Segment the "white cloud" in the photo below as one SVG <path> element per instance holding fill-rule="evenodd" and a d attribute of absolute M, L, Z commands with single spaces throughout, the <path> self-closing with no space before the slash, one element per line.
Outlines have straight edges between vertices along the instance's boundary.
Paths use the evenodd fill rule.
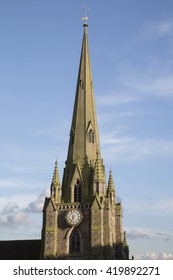
<path fill-rule="evenodd" d="M 10 205 L 14 205 L 14 209 L 15 208 L 15 204 L 19 209 L 22 209 L 26 207 L 29 203 L 35 199 L 35 195 L 30 193 L 28 194 L 22 195 L 16 194 L 18 195 L 1 196 L 0 199 L 0 209 L 1 213 L 3 212 L 6 207 L 7 207 L 8 210 L 8 206 L 10 209 Z"/>
<path fill-rule="evenodd" d="M 0 218 L 0 221 L 1 225 L 6 227 L 13 228 L 17 228 L 23 226 L 28 226 L 31 222 L 27 214 L 21 211 L 18 211 L 16 212 L 13 211 L 9 213 L 3 213 Z"/>
<path fill-rule="evenodd" d="M 3 210 L 2 215 L 7 214 L 14 212 L 14 211 L 19 209 L 19 207 L 16 202 L 8 202 L 6 206 L 5 206 Z"/>
<path fill-rule="evenodd" d="M 142 239 L 149 239 L 149 235 L 145 233 L 140 232 L 136 230 L 132 230 L 131 232 L 127 233 L 127 237 L 129 240 Z"/>
<path fill-rule="evenodd" d="M 19 227 L 29 227 L 34 224 L 33 220 L 32 219 L 29 215 L 31 213 L 42 213 L 43 206 L 45 198 L 45 197 L 49 195 L 49 189 L 47 189 L 41 193 L 36 199 L 33 199 L 34 196 L 29 195 L 23 196 L 18 196 L 12 197 L 10 198 L 14 200 L 8 201 L 2 210 L 0 218 L 0 222 L 3 227 L 7 227 L 12 229 L 15 228 L 15 229 Z M 1 202 L 3 202 L 7 201 L 7 198 L 2 199 L 1 197 Z M 20 207 L 16 202 L 17 200 L 20 204 Z"/>
<path fill-rule="evenodd" d="M 29 203 L 28 208 L 27 206 L 26 211 L 37 213 L 41 213 L 43 209 L 43 205 L 45 200 L 46 195 L 48 198 L 50 191 L 48 187 L 47 189 L 42 192 L 38 197 L 38 198 L 33 201 Z"/>
<path fill-rule="evenodd" d="M 136 36 L 133 36 L 131 41 L 123 47 L 121 49 L 121 54 L 123 50 L 124 51 L 123 56 L 127 55 L 127 53 L 129 57 L 129 51 L 131 50 L 140 49 L 147 44 L 147 49 L 147 50 L 151 50 L 148 47 L 150 47 L 152 43 L 157 43 L 157 40 L 168 40 L 173 38 L 173 21 L 168 19 L 166 20 L 154 22 L 152 21 L 145 23 L 143 27 L 141 28 Z M 142 56 L 141 59 L 140 61 L 142 61 Z"/>
<path fill-rule="evenodd" d="M 133 43 L 132 43 L 125 47 L 127 53 L 128 49 L 128 57 L 124 62 L 122 59 L 119 68 L 119 75 L 115 74 L 117 79 L 124 91 L 120 96 L 120 103 L 124 99 L 128 101 L 128 95 L 131 99 L 132 96 L 132 101 L 138 101 L 145 97 L 157 96 L 166 97 L 173 97 L 173 62 L 172 55 L 173 33 L 173 21 L 168 19 L 163 21 L 157 22 L 151 22 L 146 25 L 136 38 L 133 38 Z M 108 99 L 107 103 L 105 97 L 105 104 L 111 105 L 111 99 L 108 94 Z M 141 58 L 141 52 L 145 58 L 144 60 L 142 56 L 142 58 L 137 60 L 139 54 Z M 117 103 L 119 102 L 119 96 L 117 92 Z M 117 104 L 115 102 L 112 96 L 113 103 Z M 162 52 L 159 52 L 160 48 L 162 48 Z M 158 43 L 156 39 L 159 39 Z M 115 95 L 115 101 L 116 99 L 116 93 Z M 135 57 L 135 60 L 132 58 Z M 130 62 L 131 57 L 132 61 Z"/>
<path fill-rule="evenodd" d="M 166 240 L 168 239 L 172 239 L 173 237 L 173 232 L 161 230 L 156 229 L 152 228 L 141 227 L 137 227 L 133 226 L 135 227 L 127 227 L 126 230 L 127 234 L 127 238 L 128 240 L 143 239 L 162 239 L 167 242 Z"/>
<path fill-rule="evenodd" d="M 108 156 L 115 159 L 119 161 L 128 161 L 146 159 L 152 158 L 157 157 L 155 158 L 164 157 L 172 157 L 173 155 L 173 141 L 155 139 L 149 138 L 136 138 L 129 136 L 122 136 L 115 130 L 108 133 L 104 133 L 101 137 L 102 150 L 104 155 L 104 159 L 108 160 Z M 114 153 L 117 156 L 113 157 Z"/>
<path fill-rule="evenodd" d="M 171 253 L 162 252 L 160 253 L 150 252 L 152 253 L 142 253 L 135 256 L 135 259 L 140 260 L 173 260 L 173 254 Z"/>
<path fill-rule="evenodd" d="M 5 205 L 1 212 L 0 221 L 2 228 L 8 228 L 9 230 L 8 234 L 10 234 L 10 230 L 16 229 L 24 231 L 26 230 L 32 234 L 33 230 L 40 231 L 40 222 L 42 218 L 41 216 L 44 202 L 46 196 L 49 196 L 49 188 L 46 188 L 36 199 L 34 195 L 23 195 L 10 197 L 10 202 L 8 197 L 1 197 L 0 200 L 0 204 L 1 204 Z M 36 213 L 40 214 L 38 219 Z M 16 235 L 14 234 L 16 233 L 13 234 L 13 230 L 10 235 Z M 17 235 L 21 234 L 18 231 Z"/>
<path fill-rule="evenodd" d="M 148 73 L 149 69 L 146 69 L 146 73 L 144 74 L 140 74 L 138 73 L 119 77 L 123 85 L 126 85 L 130 90 L 131 91 L 133 90 L 137 95 L 142 94 L 155 95 L 153 96 L 172 97 L 173 95 L 173 85 L 172 72 L 166 75 L 163 73 L 157 74 L 157 76 L 154 76 L 154 74 Z M 138 99 L 139 101 L 139 97 L 138 95 Z"/>
<path fill-rule="evenodd" d="M 15 202 L 8 202 L 5 206 L 0 217 L 0 221 L 1 225 L 7 227 L 12 228 L 16 228 L 19 226 L 25 225 L 27 224 L 29 220 L 27 215 L 21 211 L 17 203 Z"/>
<path fill-rule="evenodd" d="M 1 197 L 0 200 L 1 209 L 1 213 L 2 217 L 4 215 L 13 214 L 20 211 L 20 212 L 37 213 L 42 213 L 43 206 L 45 198 L 50 196 L 50 189 L 48 188 L 46 188 L 43 192 L 36 197 L 36 195 L 29 194 L 23 195 L 17 195 L 9 197 Z"/>
<path fill-rule="evenodd" d="M 115 92 L 111 94 L 102 96 L 98 96 L 97 100 L 97 104 L 101 106 L 113 106 L 122 104 L 127 103 L 135 102 L 139 100 L 139 96 L 130 94 L 122 93 L 120 94 Z"/>

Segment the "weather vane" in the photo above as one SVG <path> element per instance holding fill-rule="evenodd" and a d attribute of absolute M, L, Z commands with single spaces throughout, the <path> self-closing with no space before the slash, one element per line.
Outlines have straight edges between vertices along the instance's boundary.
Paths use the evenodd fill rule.
<path fill-rule="evenodd" d="M 85 10 L 85 15 L 86 16 L 82 17 L 82 19 L 84 22 L 84 24 L 87 24 L 88 17 L 87 16 L 87 11 L 89 10 L 89 6 L 88 8 L 87 4 L 84 4 L 82 8 Z"/>

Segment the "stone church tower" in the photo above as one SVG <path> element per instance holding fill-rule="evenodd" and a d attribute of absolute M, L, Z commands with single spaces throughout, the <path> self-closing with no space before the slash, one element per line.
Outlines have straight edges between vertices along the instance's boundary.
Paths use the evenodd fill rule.
<path fill-rule="evenodd" d="M 62 186 L 59 177 L 57 160 L 56 162 L 50 190 L 50 198 L 45 198 L 45 202 L 43 210 L 42 249 L 41 258 L 46 259 L 129 259 L 129 251 L 125 233 L 122 229 L 122 210 L 121 203 L 116 203 L 116 193 L 113 180 L 112 172 L 110 171 L 108 182 L 106 184 L 105 167 L 101 156 L 95 106 L 94 97 L 92 76 L 90 62 L 87 29 L 88 25 L 84 22 L 84 31 L 81 54 L 77 84 L 75 100 L 70 135 L 67 159 L 64 170 Z"/>

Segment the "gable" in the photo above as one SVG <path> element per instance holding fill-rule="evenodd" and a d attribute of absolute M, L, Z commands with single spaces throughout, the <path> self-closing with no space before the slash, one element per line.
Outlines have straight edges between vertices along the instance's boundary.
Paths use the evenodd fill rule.
<path fill-rule="evenodd" d="M 43 211 L 49 212 L 56 211 L 56 208 L 54 203 L 51 198 L 47 199 L 49 198 L 45 198 L 48 200 L 46 204 L 45 202 L 44 210 Z"/>
<path fill-rule="evenodd" d="M 101 209 L 102 207 L 101 203 L 100 202 L 100 198 L 97 194 L 94 198 L 91 208 L 92 209 Z"/>
<path fill-rule="evenodd" d="M 77 179 L 79 179 L 82 183 L 83 179 L 82 174 L 78 163 L 77 162 L 74 172 L 74 174 L 73 174 L 70 186 L 70 188 L 74 185 Z"/>

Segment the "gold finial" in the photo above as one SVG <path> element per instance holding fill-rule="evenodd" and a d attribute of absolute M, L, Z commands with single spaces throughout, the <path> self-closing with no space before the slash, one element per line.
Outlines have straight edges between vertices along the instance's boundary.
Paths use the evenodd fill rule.
<path fill-rule="evenodd" d="M 82 17 L 82 19 L 84 22 L 84 26 L 87 26 L 87 22 L 88 18 L 87 16 L 87 12 L 89 9 L 90 8 L 86 5 L 88 4 L 84 4 L 82 8 L 85 10 L 85 15 L 86 16 Z"/>

